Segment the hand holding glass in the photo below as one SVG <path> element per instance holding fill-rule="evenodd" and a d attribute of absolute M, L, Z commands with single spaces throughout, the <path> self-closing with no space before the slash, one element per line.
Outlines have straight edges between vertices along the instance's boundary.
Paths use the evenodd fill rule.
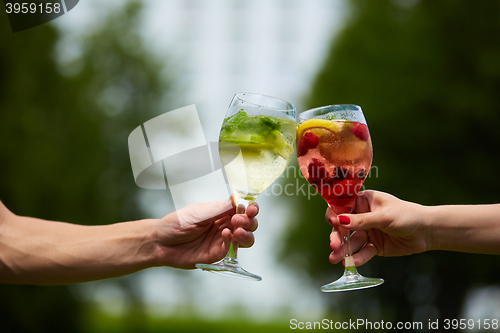
<path fill-rule="evenodd" d="M 281 175 L 286 168 L 293 154 L 296 134 L 296 109 L 292 104 L 283 100 L 265 95 L 246 93 L 238 93 L 233 97 L 226 114 L 219 136 L 219 153 L 227 177 L 233 190 L 233 194 L 238 214 L 245 213 L 249 204 L 256 200 L 259 195 Z M 213 272 L 260 281 L 261 277 L 245 270 L 240 265 L 237 258 L 238 244 L 233 242 L 226 257 L 222 260 L 213 264 L 197 264 L 196 267 Z"/>

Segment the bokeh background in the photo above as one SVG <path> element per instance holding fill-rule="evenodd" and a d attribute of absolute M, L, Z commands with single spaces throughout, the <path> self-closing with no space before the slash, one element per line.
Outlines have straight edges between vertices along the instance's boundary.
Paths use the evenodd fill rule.
<path fill-rule="evenodd" d="M 189 104 L 196 104 L 207 141 L 215 141 L 230 98 L 238 91 L 258 92 L 286 99 L 302 110 L 328 104 L 354 103 L 363 107 L 374 143 L 374 166 L 365 187 L 386 191 L 404 199 L 428 205 L 500 203 L 498 167 L 500 142 L 496 124 L 500 121 L 500 1 L 404 0 L 230 0 L 82 1 L 72 11 L 50 23 L 13 34 L 4 10 L 0 14 L 0 199 L 16 214 L 90 225 L 161 216 L 174 210 L 169 191 L 142 190 L 135 185 L 128 155 L 127 137 L 134 128 L 155 116 Z M 330 227 L 324 220 L 326 203 L 308 187 L 293 161 L 286 173 L 257 200 L 261 206 L 256 245 L 239 253 L 245 268 L 263 276 L 264 281 L 257 283 L 217 276 L 198 271 L 182 271 L 169 268 L 150 269 L 125 277 L 69 286 L 48 287 L 0 285 L 0 332 L 90 332 L 289 331 L 291 318 L 303 321 L 363 319 L 373 321 L 418 321 L 425 324 L 436 319 L 500 319 L 500 259 L 496 256 L 443 252 L 432 252 L 400 258 L 375 258 L 359 269 L 363 275 L 384 277 L 386 284 L 373 289 L 336 294 L 321 294 L 318 287 L 339 277 L 343 268 L 328 264 Z M 291 183 L 292 196 L 279 190 Z"/>

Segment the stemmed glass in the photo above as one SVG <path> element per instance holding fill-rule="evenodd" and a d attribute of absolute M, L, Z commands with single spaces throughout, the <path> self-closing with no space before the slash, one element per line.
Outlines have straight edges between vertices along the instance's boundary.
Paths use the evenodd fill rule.
<path fill-rule="evenodd" d="M 219 154 L 227 176 L 233 191 L 233 198 L 237 207 L 237 214 L 245 213 L 249 204 L 255 201 L 258 196 L 281 175 L 286 168 L 293 154 L 296 135 L 296 107 L 289 102 L 273 97 L 250 93 L 236 93 L 233 98 L 226 113 L 219 136 Z M 237 256 L 238 242 L 232 242 L 228 253 L 224 259 L 214 264 L 197 264 L 196 267 L 208 271 L 260 281 L 261 277 L 245 270 L 240 266 Z"/>
<path fill-rule="evenodd" d="M 299 115 L 299 124 L 297 132 L 297 157 L 300 170 L 306 179 L 320 194 L 336 214 L 352 213 L 355 199 L 368 174 L 371 165 L 373 153 L 371 140 L 366 121 L 361 108 L 358 105 L 332 105 L 305 111 Z M 322 292 L 331 292 L 352 290 L 372 287 L 382 284 L 385 280 L 378 278 L 370 278 L 364 277 L 358 273 L 352 257 L 350 242 L 350 232 L 344 228 L 339 227 L 343 239 L 344 263 L 345 268 L 343 276 L 337 280 L 321 287 Z"/>

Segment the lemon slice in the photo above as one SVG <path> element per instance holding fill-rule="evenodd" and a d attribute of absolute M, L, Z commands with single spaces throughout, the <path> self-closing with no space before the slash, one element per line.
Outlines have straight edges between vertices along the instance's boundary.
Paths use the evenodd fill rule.
<path fill-rule="evenodd" d="M 337 132 L 340 128 L 340 125 L 336 122 L 324 119 L 310 119 L 299 124 L 297 130 L 297 138 L 300 138 L 304 131 L 314 128 L 324 128 L 328 129 L 333 132 Z"/>
<path fill-rule="evenodd" d="M 220 143 L 232 143 L 237 145 L 243 150 L 250 151 L 259 152 L 264 149 L 272 150 L 273 151 L 288 161 L 291 157 L 293 153 L 293 147 L 286 142 L 282 137 L 278 137 L 278 139 L 271 142 L 249 141 L 238 139 L 225 139 Z"/>

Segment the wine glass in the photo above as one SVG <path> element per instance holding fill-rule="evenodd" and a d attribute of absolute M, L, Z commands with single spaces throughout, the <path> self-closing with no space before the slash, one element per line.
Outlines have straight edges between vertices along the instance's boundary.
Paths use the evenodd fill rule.
<path fill-rule="evenodd" d="M 352 213 L 355 199 L 368 174 L 371 165 L 373 153 L 371 140 L 366 121 L 360 106 L 347 104 L 326 106 L 304 111 L 299 116 L 299 123 L 297 133 L 297 157 L 300 170 L 306 179 L 320 194 L 336 214 Z M 352 257 L 350 242 L 350 232 L 344 228 L 340 227 L 343 242 L 342 246 L 344 253 L 344 264 L 345 268 L 343 276 L 337 280 L 321 287 L 322 292 L 331 292 L 352 290 L 372 287 L 382 284 L 385 280 L 378 278 L 370 278 L 364 277 L 358 273 Z"/>
<path fill-rule="evenodd" d="M 249 204 L 255 201 L 257 197 L 283 173 L 293 155 L 296 135 L 296 109 L 294 105 L 281 99 L 254 93 L 236 93 L 233 98 L 226 113 L 219 136 L 219 153 L 225 172 L 233 191 L 233 198 L 237 208 L 236 212 L 240 214 L 245 213 Z M 228 253 L 224 259 L 214 264 L 197 264 L 196 267 L 208 271 L 260 281 L 261 277 L 245 270 L 240 266 L 237 256 L 238 242 L 232 242 Z"/>

